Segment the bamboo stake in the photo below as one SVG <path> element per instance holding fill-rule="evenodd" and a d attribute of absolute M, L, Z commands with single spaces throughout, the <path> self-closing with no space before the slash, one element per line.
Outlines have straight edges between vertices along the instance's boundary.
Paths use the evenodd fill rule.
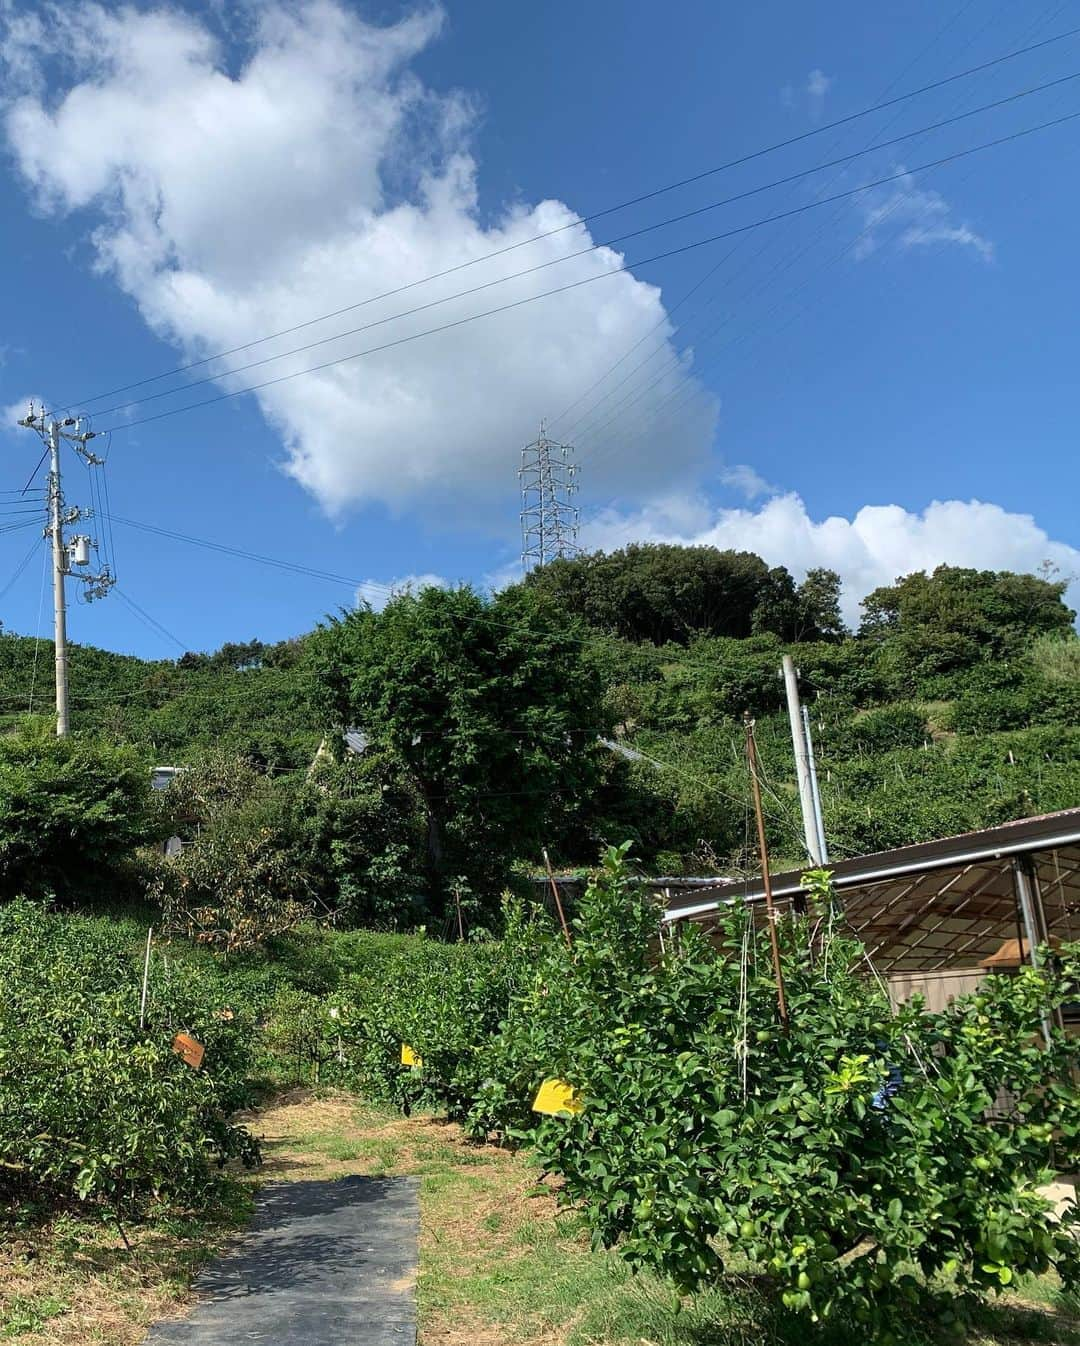
<path fill-rule="evenodd" d="M 571 947 L 571 939 L 556 881 L 548 853 L 547 848 L 542 848 L 542 854 L 562 931 L 568 947 Z"/>
<path fill-rule="evenodd" d="M 748 714 L 745 719 L 747 755 L 751 779 L 757 826 L 760 859 L 774 973 L 776 983 L 779 1018 L 784 1027 L 788 1027 L 788 1017 L 773 899 L 759 778 L 753 719 Z"/>

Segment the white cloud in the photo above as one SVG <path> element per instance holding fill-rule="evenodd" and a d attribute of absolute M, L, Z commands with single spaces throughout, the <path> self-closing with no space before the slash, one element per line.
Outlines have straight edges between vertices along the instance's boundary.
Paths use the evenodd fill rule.
<path fill-rule="evenodd" d="M 744 508 L 716 509 L 700 498 L 673 499 L 628 515 L 606 509 L 582 527 L 582 543 L 590 549 L 613 549 L 632 541 L 652 541 L 748 550 L 758 553 L 770 564 L 784 564 L 800 579 L 809 568 L 820 566 L 837 570 L 844 583 L 844 610 L 847 621 L 857 623 L 859 602 L 868 592 L 905 574 L 945 564 L 1029 572 L 1050 560 L 1071 582 L 1067 596 L 1071 606 L 1080 609 L 1080 549 L 1051 538 L 1030 515 L 1015 513 L 983 501 L 934 501 L 919 513 L 895 505 L 864 506 L 850 519 L 837 515 L 814 521 L 797 493 L 774 495 L 756 510 Z"/>
<path fill-rule="evenodd" d="M 721 482 L 741 494 L 748 500 L 753 500 L 762 496 L 775 493 L 775 488 L 767 481 L 749 464 L 732 464 L 722 470 L 720 476 Z"/>
<path fill-rule="evenodd" d="M 135 300 L 148 326 L 177 345 L 185 361 L 240 344 L 559 228 L 575 218 L 562 202 L 517 203 L 480 218 L 471 134 L 475 111 L 466 95 L 427 88 L 409 68 L 440 31 L 442 11 L 425 9 L 385 28 L 366 23 L 337 0 L 281 0 L 242 7 L 241 51 L 223 51 L 208 26 L 177 8 L 108 7 L 83 0 L 45 7 L 35 18 L 4 5 L 8 145 L 35 203 L 50 212 L 90 218 L 97 266 Z M 579 289 L 258 392 L 260 410 L 282 437 L 287 470 L 332 512 L 372 499 L 396 508 L 457 498 L 479 507 L 458 517 L 476 524 L 480 505 L 512 491 L 518 451 L 541 419 L 575 400 L 653 326 L 672 338 L 659 290 L 617 270 L 623 258 L 606 248 L 464 299 L 221 381 L 230 389 L 327 361 L 571 282 L 604 277 Z M 359 326 L 591 245 L 589 230 L 579 227 L 236 357 L 230 367 Z M 681 423 L 659 456 L 646 444 L 596 468 L 589 486 L 644 499 L 655 484 L 700 463 L 710 446 L 716 414 Z M 683 360 L 649 394 L 654 404 L 686 387 L 690 374 Z M 42 88 L 40 69 L 55 70 L 61 83 L 58 97 Z M 627 436 L 648 408 L 639 403 L 623 414 Z M 136 418 L 175 405 L 169 399 L 150 403 Z"/>
<path fill-rule="evenodd" d="M 820 68 L 816 68 L 809 73 L 805 87 L 811 116 L 816 119 L 823 114 L 825 98 L 834 81 L 832 77 L 827 76 Z"/>
<path fill-rule="evenodd" d="M 432 587 L 444 589 L 452 587 L 450 581 L 441 576 L 431 573 L 407 575 L 388 581 L 366 580 L 358 586 L 356 597 L 358 604 L 366 604 L 376 611 L 381 611 L 393 597 L 406 592 L 418 592 L 423 589 Z"/>
<path fill-rule="evenodd" d="M 855 256 L 862 260 L 881 245 L 882 226 L 900 227 L 893 240 L 895 246 L 904 251 L 937 243 L 968 248 L 986 263 L 994 259 L 994 244 L 966 223 L 955 222 L 952 205 L 937 191 L 917 186 L 914 177 L 901 168 L 902 177 L 886 191 L 869 193 L 857 200 L 864 222 L 864 231 L 855 248 Z"/>
<path fill-rule="evenodd" d="M 18 423 L 26 417 L 32 404 L 36 414 L 44 404 L 42 398 L 36 395 L 26 395 L 0 407 L 0 429 L 17 433 L 27 433 Z"/>

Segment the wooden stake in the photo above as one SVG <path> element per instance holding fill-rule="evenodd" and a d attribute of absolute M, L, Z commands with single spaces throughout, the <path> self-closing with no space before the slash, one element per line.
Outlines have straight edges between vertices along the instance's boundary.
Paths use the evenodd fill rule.
<path fill-rule="evenodd" d="M 546 848 L 542 848 L 542 854 L 562 931 L 568 947 L 571 947 L 571 937 L 569 932 L 556 881 L 548 853 Z"/>
<path fill-rule="evenodd" d="M 460 895 L 460 887 L 456 885 L 452 888 L 455 900 L 459 942 L 463 942 L 464 938 L 462 913 Z"/>
<path fill-rule="evenodd" d="M 748 714 L 745 719 L 747 753 L 756 817 L 763 886 L 777 994 L 779 1018 L 785 1028 L 789 1025 L 773 900 L 759 779 L 753 720 Z"/>

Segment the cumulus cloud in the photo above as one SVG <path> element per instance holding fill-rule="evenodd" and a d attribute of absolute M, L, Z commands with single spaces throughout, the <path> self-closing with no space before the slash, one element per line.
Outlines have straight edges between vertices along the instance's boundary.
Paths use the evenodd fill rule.
<path fill-rule="evenodd" d="M 366 605 L 377 611 L 381 611 L 393 597 L 405 592 L 418 592 L 423 589 L 431 587 L 446 589 L 452 587 L 450 581 L 439 575 L 432 573 L 406 575 L 389 581 L 366 580 L 357 587 L 356 598 L 358 605 Z"/>
<path fill-rule="evenodd" d="M 775 495 L 757 509 L 740 508 L 716 509 L 702 498 L 673 498 L 632 513 L 604 510 L 582 527 L 582 542 L 589 548 L 613 549 L 632 541 L 650 541 L 748 550 L 758 553 L 770 564 L 785 564 L 798 578 L 815 566 L 836 570 L 842 577 L 844 618 L 856 624 L 860 600 L 875 588 L 908 573 L 944 564 L 1030 572 L 1048 561 L 1071 581 L 1067 596 L 1072 607 L 1080 609 L 1080 549 L 1051 538 L 1030 515 L 1009 512 L 999 506 L 976 500 L 934 501 L 919 513 L 895 505 L 863 506 L 851 519 L 837 515 L 814 521 L 797 493 Z"/>
<path fill-rule="evenodd" d="M 441 31 L 442 12 L 430 7 L 386 27 L 369 24 L 336 0 L 278 0 L 239 8 L 238 34 L 224 47 L 207 23 L 174 6 L 143 11 L 76 0 L 28 14 L 6 4 L 4 124 L 9 150 L 36 203 L 51 213 L 88 219 L 97 266 L 135 300 L 148 326 L 177 346 L 184 360 L 201 358 L 455 267 L 465 269 L 211 366 L 221 385 L 230 390 L 311 367 L 560 286 L 597 279 L 561 294 L 258 391 L 261 412 L 282 438 L 285 468 L 331 512 L 372 499 L 395 508 L 454 496 L 476 503 L 507 493 L 521 444 L 534 435 L 540 417 L 580 397 L 620 355 L 655 327 L 669 344 L 673 335 L 658 289 L 618 270 L 624 258 L 609 248 L 564 261 L 595 240 L 561 201 L 515 202 L 481 217 L 471 136 L 476 114 L 469 96 L 428 88 L 410 68 Z M 618 481 L 621 494 L 644 499 L 656 482 L 700 463 L 710 446 L 716 414 L 707 412 L 674 432 L 662 458 L 644 446 L 598 468 L 592 486 Z M 410 317 L 383 319 L 549 260 L 559 265 Z M 677 359 L 649 395 L 657 403 L 688 386 L 688 363 Z M 318 349 L 236 375 L 236 365 L 329 337 Z M 568 225 L 561 233 L 472 267 L 474 260 Z M 43 68 L 53 70 L 59 97 L 44 88 Z M 626 414 L 627 431 L 641 420 L 640 404 Z M 176 405 L 166 398 L 135 416 Z"/>
<path fill-rule="evenodd" d="M 918 187 L 913 176 L 906 173 L 886 191 L 858 198 L 858 206 L 864 219 L 864 231 L 856 246 L 855 255 L 861 259 L 876 251 L 882 240 L 883 225 L 900 226 L 893 239 L 894 246 L 905 251 L 937 243 L 969 249 L 984 262 L 993 261 L 994 243 L 965 223 L 956 221 L 952 205 L 938 191 Z"/>

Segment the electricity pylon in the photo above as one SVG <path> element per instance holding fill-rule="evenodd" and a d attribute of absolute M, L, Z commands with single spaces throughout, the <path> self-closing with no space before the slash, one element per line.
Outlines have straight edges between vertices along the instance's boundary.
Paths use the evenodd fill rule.
<path fill-rule="evenodd" d="M 538 438 L 523 448 L 519 473 L 521 496 L 522 563 L 525 573 L 556 558 L 576 555 L 579 513 L 571 500 L 577 489 L 572 446 L 549 440 L 542 421 Z"/>
<path fill-rule="evenodd" d="M 88 601 L 105 596 L 115 581 L 107 565 L 97 574 L 71 567 L 89 566 L 91 548 L 97 550 L 98 542 L 84 533 L 65 538 L 65 527 L 91 517 L 94 511 L 75 507 L 65 509 L 62 490 L 60 454 L 61 442 L 66 439 L 90 467 L 102 466 L 104 461 L 88 450 L 87 444 L 94 436 L 92 431 L 80 429 L 80 421 L 70 417 L 60 420 L 47 417 L 44 408 L 36 413 L 31 402 L 28 414 L 18 425 L 34 430 L 45 444 L 50 457 L 48 488 L 49 523 L 43 535 L 51 539 L 53 570 L 56 712 L 56 734 L 64 737 L 69 731 L 68 662 L 65 579 L 72 576 L 85 584 L 84 598 Z"/>

